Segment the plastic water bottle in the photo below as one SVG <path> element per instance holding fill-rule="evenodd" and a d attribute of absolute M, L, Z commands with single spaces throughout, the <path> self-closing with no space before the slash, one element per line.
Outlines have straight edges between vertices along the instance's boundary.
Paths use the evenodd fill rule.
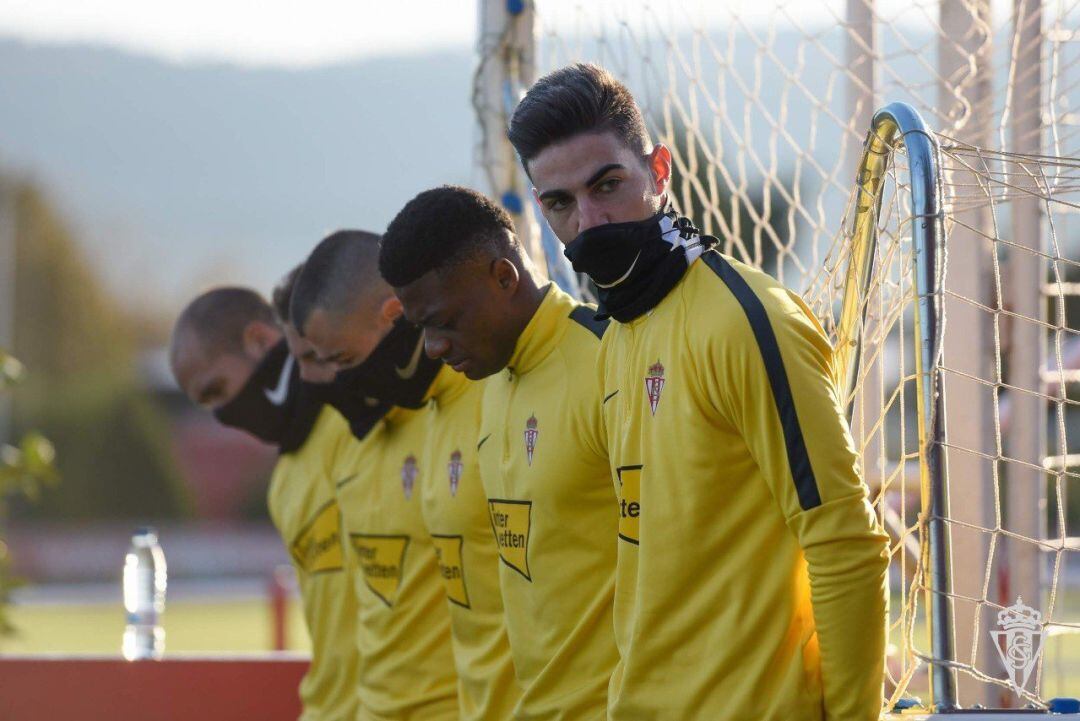
<path fill-rule="evenodd" d="M 122 655 L 127 660 L 161 659 L 164 649 L 165 633 L 161 623 L 161 617 L 164 611 L 167 574 L 165 558 L 154 529 L 145 527 L 136 530 L 125 558 L 123 574 L 123 591 L 126 614 L 126 626 L 123 639 Z"/>

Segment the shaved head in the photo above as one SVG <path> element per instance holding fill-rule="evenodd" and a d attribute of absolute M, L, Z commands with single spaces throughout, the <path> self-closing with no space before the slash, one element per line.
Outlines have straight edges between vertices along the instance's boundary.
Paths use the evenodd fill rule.
<path fill-rule="evenodd" d="M 319 243 L 306 261 L 293 287 L 290 312 L 293 325 L 303 335 L 313 312 L 320 311 L 332 318 L 341 318 L 360 307 L 373 312 L 387 298 L 392 295 L 392 290 L 379 274 L 378 263 L 380 236 L 370 232 L 355 230 L 341 230 L 330 235 Z"/>
<path fill-rule="evenodd" d="M 271 306 L 255 290 L 239 287 L 221 287 L 206 292 L 192 300 L 178 317 L 171 336 L 169 356 L 171 369 L 182 390 L 197 404 L 213 407 L 228 401 L 246 381 L 266 350 L 281 337 Z"/>
<path fill-rule="evenodd" d="M 271 302 L 273 310 L 279 322 L 284 325 L 292 323 L 290 310 L 292 294 L 298 277 L 303 268 L 303 264 L 298 264 L 285 275 L 274 288 L 271 295 Z"/>
<path fill-rule="evenodd" d="M 272 308 L 256 291 L 241 287 L 219 287 L 206 292 L 197 297 L 182 311 L 175 324 L 170 345 L 171 355 L 175 355 L 178 340 L 184 333 L 192 333 L 206 352 L 213 355 L 243 352 L 243 332 L 249 323 L 257 321 L 273 325 L 275 320 Z"/>
<path fill-rule="evenodd" d="M 282 328 L 290 353 L 298 363 L 301 379 L 310 383 L 328 383 L 333 381 L 336 372 L 333 366 L 319 361 L 309 341 L 300 336 L 292 322 L 291 311 L 291 301 L 296 282 L 304 266 L 300 264 L 289 271 L 273 289 L 271 299 L 272 307 Z"/>

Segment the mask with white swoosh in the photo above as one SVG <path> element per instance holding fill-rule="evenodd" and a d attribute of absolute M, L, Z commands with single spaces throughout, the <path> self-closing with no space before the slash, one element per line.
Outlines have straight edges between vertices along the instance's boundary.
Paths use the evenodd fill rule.
<path fill-rule="evenodd" d="M 599 303 L 597 319 L 611 317 L 620 322 L 629 322 L 657 305 L 679 281 L 691 263 L 716 242 L 715 238 L 701 234 L 687 218 L 680 216 L 670 207 L 642 221 L 607 224 L 587 229 L 565 247 L 564 255 L 570 260 L 575 271 L 587 274 L 595 285 Z"/>
<path fill-rule="evenodd" d="M 322 402 L 306 391 L 299 377 L 299 370 L 283 339 L 268 351 L 247 382 L 232 400 L 214 411 L 214 415 L 222 424 L 243 430 L 266 442 L 277 445 L 282 452 L 289 452 L 300 447 L 306 439 L 318 415 Z"/>
<path fill-rule="evenodd" d="M 442 366 L 441 361 L 429 359 L 424 352 L 422 329 L 399 318 L 390 331 L 363 363 L 338 374 L 334 382 L 337 391 L 345 392 L 355 399 L 370 404 L 380 401 L 390 405 L 408 408 L 418 408 L 422 406 L 432 382 Z"/>

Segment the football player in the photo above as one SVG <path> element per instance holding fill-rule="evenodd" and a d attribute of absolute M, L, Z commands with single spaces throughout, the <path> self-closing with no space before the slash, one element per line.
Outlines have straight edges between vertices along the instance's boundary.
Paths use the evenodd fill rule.
<path fill-rule="evenodd" d="M 508 718 L 519 694 L 510 657 L 498 580 L 498 560 L 476 462 L 481 388 L 424 354 L 420 329 L 401 318 L 401 304 L 378 272 L 378 235 L 347 230 L 329 236 L 311 253 L 297 282 L 292 304 L 294 322 L 320 361 L 336 366 L 335 395 L 347 395 L 359 410 L 377 401 L 394 406 L 358 447 L 363 452 L 350 469 L 354 476 L 337 489 L 351 543 L 364 574 L 357 591 L 361 608 L 361 645 L 367 667 L 362 674 L 365 703 L 377 707 L 380 719 L 462 718 L 472 720 Z"/>
<path fill-rule="evenodd" d="M 508 214 L 475 190 L 448 186 L 422 192 L 402 209 L 384 233 L 379 269 L 402 301 L 406 318 L 424 328 L 426 352 L 470 378 L 485 379 L 478 451 L 488 510 L 502 560 L 501 583 L 514 662 L 524 693 L 513 718 L 555 720 L 603 719 L 606 714 L 607 684 L 617 659 L 611 616 L 618 520 L 600 417 L 602 399 L 595 377 L 597 354 L 607 322 L 594 320 L 595 309 L 581 304 L 541 276 L 525 252 Z"/>
<path fill-rule="evenodd" d="M 886 620 L 887 541 L 868 500 L 833 371 L 834 355 L 821 327 L 799 296 L 763 273 L 719 252 L 675 206 L 669 191 L 673 166 L 668 148 L 650 143 L 641 112 L 628 89 L 597 65 L 576 64 L 553 72 L 534 83 L 513 113 L 508 134 L 532 183 L 536 201 L 576 271 L 588 274 L 598 287 L 600 318 L 611 318 L 597 362 L 612 475 L 619 497 L 619 544 L 614 613 L 620 661 L 610 681 L 609 712 L 611 720 L 679 718 L 861 721 L 878 718 L 881 706 Z"/>
<path fill-rule="evenodd" d="M 312 645 L 312 661 L 298 689 L 303 707 L 302 721 L 352 721 L 358 715 L 357 676 L 360 665 L 355 633 L 357 608 L 349 562 L 344 552 L 331 468 L 350 435 L 342 416 L 316 400 L 300 377 L 299 364 L 288 351 L 281 328 L 269 304 L 252 289 L 223 286 L 198 296 L 183 311 L 176 322 L 170 345 L 171 368 L 180 387 L 192 401 L 212 411 L 223 424 L 238 428 L 276 446 L 280 452 L 268 489 L 268 509 L 296 569 L 303 611 Z M 326 380 L 315 371 L 312 381 Z"/>

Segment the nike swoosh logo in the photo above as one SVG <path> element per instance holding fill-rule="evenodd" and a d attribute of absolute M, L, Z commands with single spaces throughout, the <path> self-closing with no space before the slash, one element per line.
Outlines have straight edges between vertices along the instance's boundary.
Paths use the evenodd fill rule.
<path fill-rule="evenodd" d="M 619 278 L 609 284 L 602 284 L 594 282 L 599 288 L 608 289 L 615 287 L 627 279 L 634 270 L 639 259 L 642 251 L 639 251 L 628 270 Z"/>
<path fill-rule="evenodd" d="M 423 348 L 424 340 L 423 336 L 421 336 L 414 351 L 409 363 L 403 368 L 395 367 L 395 371 L 402 380 L 407 380 L 413 377 L 418 367 Z"/>
<path fill-rule="evenodd" d="M 619 393 L 619 389 L 607 395 L 603 400 L 602 404 L 606 404 L 606 402 Z"/>
<path fill-rule="evenodd" d="M 355 478 L 360 474 L 354 473 L 336 482 L 335 485 L 336 488 L 340 488 L 347 483 Z"/>
<path fill-rule="evenodd" d="M 491 434 L 489 434 L 480 440 L 477 446 L 477 450 L 479 450 L 482 445 L 491 437 Z"/>
<path fill-rule="evenodd" d="M 285 401 L 287 397 L 289 388 L 289 381 L 294 361 L 293 355 L 288 355 L 281 372 L 277 386 L 272 390 L 268 389 L 264 389 L 264 393 L 267 399 L 275 406 L 281 406 Z"/>

